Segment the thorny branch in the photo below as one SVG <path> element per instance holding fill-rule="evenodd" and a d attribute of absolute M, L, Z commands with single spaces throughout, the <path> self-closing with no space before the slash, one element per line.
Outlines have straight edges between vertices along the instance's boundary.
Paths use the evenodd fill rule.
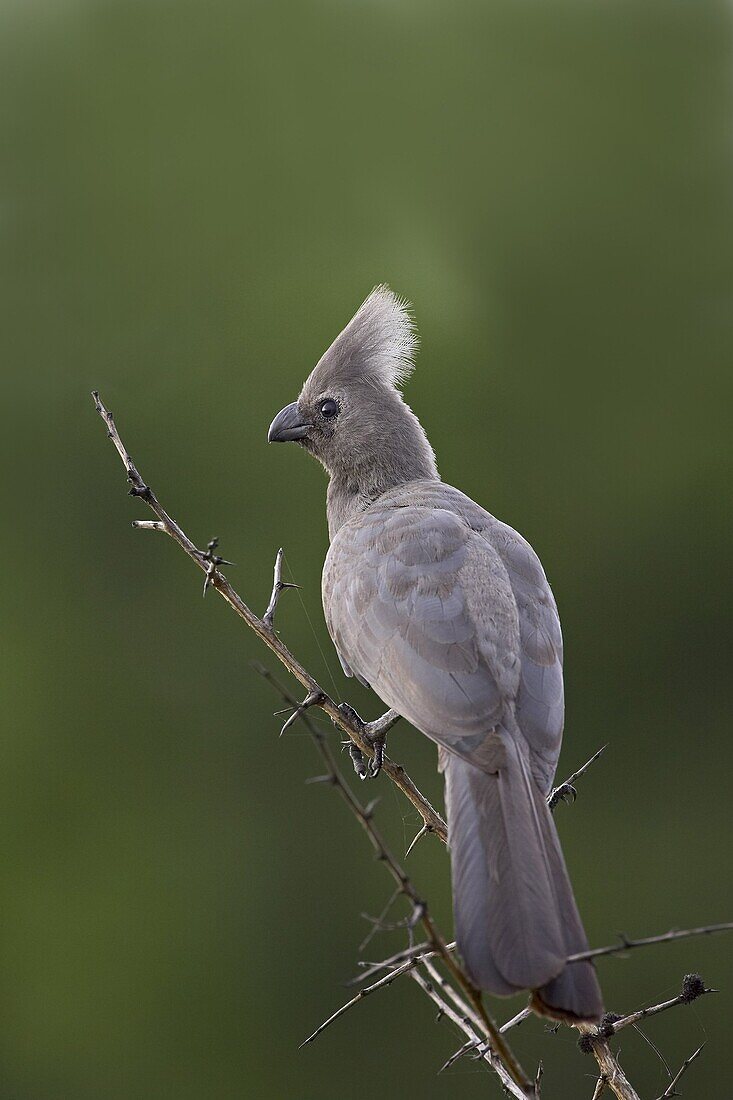
<path fill-rule="evenodd" d="M 619 1100 L 639 1100 L 638 1095 L 626 1077 L 609 1045 L 609 1040 L 621 1030 L 680 1005 L 688 1005 L 705 995 L 717 991 L 706 987 L 699 974 L 689 974 L 684 977 L 680 993 L 676 996 L 661 1003 L 638 1010 L 626 1016 L 618 1016 L 612 1013 L 606 1013 L 597 1027 L 583 1025 L 578 1045 L 583 1052 L 594 1054 L 601 1073 L 595 1094 L 600 1096 L 601 1082 L 612 1090 Z M 671 1081 L 661 1100 L 676 1095 L 674 1087 L 690 1064 L 700 1052 L 701 1048 L 690 1057 Z"/>
<path fill-rule="evenodd" d="M 680 930 L 674 929 L 662 934 L 632 940 L 621 933 L 618 943 L 570 956 L 570 961 L 578 961 L 584 959 L 594 959 L 599 957 L 624 954 L 632 949 L 690 938 L 715 934 L 720 932 L 733 930 L 733 922 L 726 922 Z"/>
<path fill-rule="evenodd" d="M 274 614 L 284 585 L 281 575 L 281 554 L 276 558 L 273 590 L 269 605 L 262 619 L 255 615 L 234 589 L 218 567 L 225 562 L 214 554 L 218 540 L 212 540 L 205 551 L 199 550 L 161 505 L 151 488 L 146 484 L 121 439 L 112 414 L 103 404 L 98 392 L 92 394 L 96 409 L 106 425 L 107 431 L 126 469 L 131 495 L 141 498 L 155 514 L 157 521 L 151 528 L 171 536 L 205 574 L 204 595 L 210 586 L 221 595 L 253 631 L 275 654 L 308 693 L 286 724 L 305 716 L 310 706 L 319 706 L 345 732 L 361 753 L 373 758 L 375 753 L 364 724 L 351 707 L 339 707 L 313 678 L 279 638 L 274 628 Z M 431 948 L 441 955 L 452 976 L 479 1017 L 492 1046 L 497 1064 L 501 1061 L 520 1098 L 533 1098 L 533 1088 L 482 1003 L 480 992 L 473 987 L 428 912 L 427 905 L 417 893 L 408 877 L 385 846 L 372 821 L 371 806 L 364 809 L 343 781 L 338 786 L 364 827 L 378 853 L 402 891 L 412 901 L 414 920 L 423 923 Z M 381 761 L 384 771 L 421 814 L 425 828 L 447 842 L 447 828 L 444 820 L 409 778 L 403 768 L 385 757 Z M 377 724 L 384 730 L 397 719 L 391 711 Z M 321 740 L 321 747 L 331 753 Z M 333 774 L 339 774 L 333 763 Z M 151 529 L 149 521 L 144 527 Z"/>
<path fill-rule="evenodd" d="M 403 768 L 382 755 L 384 745 L 378 740 L 400 717 L 391 710 L 374 723 L 365 724 L 348 704 L 337 705 L 282 642 L 275 631 L 274 618 L 282 591 L 299 586 L 282 580 L 282 548 L 276 556 L 271 597 L 262 619 L 252 612 L 221 572 L 220 565 L 233 565 L 215 553 L 219 540 L 212 539 L 201 552 L 167 513 L 142 477 L 119 436 L 113 417 L 94 390 L 93 402 L 126 469 L 131 495 L 142 499 L 158 518 L 132 522 L 136 528 L 163 532 L 171 537 L 205 574 L 203 594 L 211 587 L 218 592 L 308 692 L 300 704 L 262 665 L 257 668 L 276 688 L 294 710 L 281 732 L 299 719 L 305 721 L 328 772 L 309 782 L 326 782 L 334 786 L 366 832 L 375 851 L 395 881 L 397 888 L 412 904 L 412 915 L 405 924 L 410 931 L 421 922 L 428 939 L 379 963 L 368 964 L 355 982 L 362 982 L 383 971 L 383 976 L 362 989 L 318 1027 L 301 1045 L 307 1045 L 350 1008 L 370 994 L 388 986 L 404 974 L 409 974 L 439 1008 L 439 1017 L 449 1018 L 468 1039 L 443 1065 L 444 1070 L 467 1053 L 486 1062 L 497 1073 L 505 1092 L 521 1100 L 539 1100 L 542 1064 L 532 1082 L 526 1077 L 502 1035 L 532 1014 L 527 1008 L 498 1028 L 487 1014 L 479 991 L 472 986 L 455 956 L 455 944 L 447 944 L 431 918 L 426 904 L 384 842 L 373 821 L 374 802 L 364 807 L 345 781 L 328 744 L 307 713 L 312 706 L 320 707 L 349 738 L 352 758 L 361 777 L 367 773 L 357 767 L 365 754 L 372 759 L 369 772 L 376 774 L 380 766 L 422 816 L 423 826 L 408 848 L 407 855 L 421 837 L 431 832 L 447 842 L 446 822 L 410 780 Z M 596 1100 L 608 1087 L 619 1100 L 641 1100 L 609 1047 L 609 1039 L 625 1027 L 712 992 L 698 975 L 685 975 L 680 995 L 622 1017 L 607 1013 L 598 1025 L 578 1025 L 580 1048 L 594 1055 L 600 1069 L 592 1100 Z M 622 934 L 618 943 L 570 956 L 573 961 L 620 954 L 635 948 L 733 929 L 733 921 L 632 940 Z M 605 746 L 550 794 L 547 802 L 552 811 L 560 801 L 573 802 L 577 794 L 574 784 L 605 750 Z M 671 1100 L 683 1075 L 701 1052 L 702 1046 L 687 1058 L 658 1100 Z M 433 960 L 441 960 L 458 988 L 441 975 Z"/>
<path fill-rule="evenodd" d="M 206 586 L 215 589 L 249 627 L 271 650 L 306 690 L 312 705 L 320 707 L 355 744 L 363 754 L 373 757 L 373 748 L 363 730 L 363 725 L 348 710 L 344 711 L 321 687 L 279 638 L 272 623 L 281 588 L 275 582 L 273 596 L 262 620 L 251 610 L 218 568 L 223 561 L 212 560 L 213 548 L 210 544 L 206 551 L 199 550 L 161 505 L 152 489 L 146 484 L 121 439 L 112 414 L 103 404 L 98 392 L 92 394 L 96 409 L 107 427 L 107 433 L 125 466 L 131 495 L 142 499 L 157 517 L 157 521 L 135 521 L 133 526 L 143 529 L 161 531 L 173 539 L 206 575 Z M 443 841 L 447 841 L 447 829 L 445 821 L 418 789 L 401 766 L 385 757 L 383 771 L 404 794 L 420 814 L 425 825 Z"/>

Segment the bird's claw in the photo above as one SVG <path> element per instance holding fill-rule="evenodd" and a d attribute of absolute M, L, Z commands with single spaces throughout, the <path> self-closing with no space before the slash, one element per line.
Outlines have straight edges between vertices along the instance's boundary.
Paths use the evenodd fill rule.
<path fill-rule="evenodd" d="M 568 783 L 563 783 L 554 793 L 554 804 L 561 800 L 571 806 L 575 801 L 577 797 L 577 791 L 575 787 Z"/>
<path fill-rule="evenodd" d="M 361 779 L 377 777 L 383 766 L 386 744 L 386 735 L 380 728 L 374 729 L 379 726 L 379 722 L 365 723 L 351 705 L 347 703 L 342 703 L 339 709 L 349 721 L 356 725 L 364 738 L 373 749 L 374 757 L 367 763 L 361 750 L 353 741 L 349 747 L 349 753 L 356 773 Z"/>
<path fill-rule="evenodd" d="M 369 773 L 367 767 L 364 756 L 360 748 L 352 741 L 349 745 L 349 753 L 355 772 L 361 781 L 365 779 Z"/>
<path fill-rule="evenodd" d="M 376 736 L 368 738 L 374 751 L 374 758 L 369 762 L 368 773 L 370 778 L 376 778 L 381 770 L 383 765 L 386 745 L 386 735 L 382 734 L 377 734 Z"/>

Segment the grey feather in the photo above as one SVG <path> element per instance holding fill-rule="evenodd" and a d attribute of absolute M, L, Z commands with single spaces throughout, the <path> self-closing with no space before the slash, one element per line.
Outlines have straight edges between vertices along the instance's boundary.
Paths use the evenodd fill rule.
<path fill-rule="evenodd" d="M 596 1019 L 602 1011 L 601 995 L 591 963 L 567 964 L 567 957 L 588 947 L 546 799 L 555 773 L 563 729 L 562 639 L 556 605 L 538 557 L 522 537 L 460 492 L 440 480 L 425 432 L 397 389 L 413 359 L 414 333 L 404 304 L 382 286 L 370 296 L 313 371 L 298 399 L 299 443 L 316 456 L 330 474 L 327 509 L 331 542 L 323 571 L 323 602 L 327 624 L 345 670 L 371 686 L 383 700 L 439 745 L 445 779 L 457 941 L 469 972 L 479 986 L 501 995 L 531 988 L 538 1011 L 574 1019 Z M 325 399 L 336 403 L 338 415 L 321 414 Z"/>

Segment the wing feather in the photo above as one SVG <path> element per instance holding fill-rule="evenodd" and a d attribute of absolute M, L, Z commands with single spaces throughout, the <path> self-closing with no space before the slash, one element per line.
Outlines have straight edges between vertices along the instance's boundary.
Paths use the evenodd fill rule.
<path fill-rule="evenodd" d="M 562 735 L 564 710 L 561 629 L 554 599 L 538 557 L 524 539 L 457 490 L 436 480 L 395 489 L 342 527 L 333 540 L 324 566 L 323 595 L 327 624 L 340 656 L 361 681 L 369 683 L 386 703 L 439 743 L 475 762 L 480 738 L 496 727 L 509 706 L 528 748 L 532 773 L 541 790 L 547 791 L 552 784 Z"/>

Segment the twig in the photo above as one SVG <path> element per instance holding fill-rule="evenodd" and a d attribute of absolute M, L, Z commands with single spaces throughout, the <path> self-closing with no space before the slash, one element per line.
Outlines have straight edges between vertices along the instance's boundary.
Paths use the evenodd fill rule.
<path fill-rule="evenodd" d="M 705 986 L 700 974 L 689 974 L 684 977 L 681 992 L 674 997 L 658 1004 L 640 1009 L 624 1017 L 610 1019 L 606 1017 L 601 1022 L 599 1030 L 605 1038 L 609 1038 L 625 1028 L 680 1005 L 689 1004 L 703 996 L 718 991 Z"/>
<path fill-rule="evenodd" d="M 440 1016 L 447 1017 L 466 1035 L 469 1041 L 476 1049 L 481 1048 L 480 1057 L 489 1064 L 499 1077 L 505 1090 L 518 1100 L 525 1100 L 536 1095 L 533 1082 L 524 1089 L 518 1085 L 508 1073 L 506 1069 L 476 1033 L 468 1019 L 453 1008 L 437 991 L 431 982 L 415 968 L 409 971 L 410 975 L 438 1007 Z"/>
<path fill-rule="evenodd" d="M 346 982 L 347 986 L 355 985 L 368 980 L 376 974 L 400 964 L 408 958 L 432 957 L 432 952 L 430 946 L 427 942 L 422 942 L 416 945 L 405 948 L 378 962 L 361 962 L 357 965 L 364 967 L 362 972 Z M 455 949 L 455 943 L 446 944 L 449 950 Z"/>
<path fill-rule="evenodd" d="M 130 494 L 143 500 L 155 514 L 158 524 L 151 528 L 150 521 L 136 521 L 134 525 L 163 532 L 173 539 L 206 575 L 206 588 L 213 587 L 256 635 L 263 641 L 307 691 L 309 695 L 318 695 L 320 700 L 317 704 L 348 737 L 369 757 L 373 757 L 373 750 L 359 723 L 345 715 L 285 645 L 265 620 L 258 617 L 241 598 L 205 551 L 200 551 L 179 526 L 162 507 L 155 494 L 144 481 L 121 439 L 111 412 L 105 408 L 97 391 L 92 394 L 96 409 L 107 427 L 107 433 L 122 460 L 131 486 Z M 447 829 L 445 821 L 418 789 L 401 766 L 385 757 L 383 770 L 393 783 L 402 791 L 421 816 L 425 824 L 443 841 L 447 841 Z"/>
<path fill-rule="evenodd" d="M 322 1023 L 300 1044 L 301 1048 L 311 1043 L 334 1022 L 362 999 L 374 992 L 390 985 L 403 974 L 411 970 L 418 965 L 417 960 L 410 960 L 401 967 L 397 968 L 374 983 L 359 990 L 355 996 L 338 1009 Z"/>
<path fill-rule="evenodd" d="M 593 949 L 569 956 L 569 961 L 578 961 L 597 958 L 602 956 L 623 954 L 628 950 L 700 936 L 709 935 L 733 930 L 733 922 L 727 922 L 681 930 L 671 930 L 663 934 L 637 939 L 631 939 L 622 934 L 618 944 Z"/>
<path fill-rule="evenodd" d="M 358 950 L 361 951 L 365 949 L 371 941 L 375 934 L 381 930 L 389 912 L 395 902 L 401 895 L 401 890 L 398 886 L 393 892 L 389 899 L 385 904 L 379 917 L 375 919 L 369 918 L 372 922 L 372 926 L 362 941 L 359 945 Z"/>
<path fill-rule="evenodd" d="M 500 1032 L 503 1034 L 514 1027 L 519 1025 L 534 1014 L 531 1009 L 527 1007 L 522 1010 L 500 1027 Z"/>
<path fill-rule="evenodd" d="M 704 1043 L 685 1060 L 677 1074 L 673 1078 L 667 1088 L 657 1100 L 668 1100 L 679 1095 L 676 1090 L 676 1086 L 685 1072 L 694 1061 L 700 1054 L 704 1048 Z"/>
<path fill-rule="evenodd" d="M 457 1010 L 463 1013 L 470 1024 L 478 1031 L 482 1030 L 483 1024 L 481 1020 L 472 1008 L 467 1005 L 440 973 L 432 961 L 428 960 L 422 960 L 423 967 L 429 977 L 442 991 L 448 999 L 452 1001 Z"/>

